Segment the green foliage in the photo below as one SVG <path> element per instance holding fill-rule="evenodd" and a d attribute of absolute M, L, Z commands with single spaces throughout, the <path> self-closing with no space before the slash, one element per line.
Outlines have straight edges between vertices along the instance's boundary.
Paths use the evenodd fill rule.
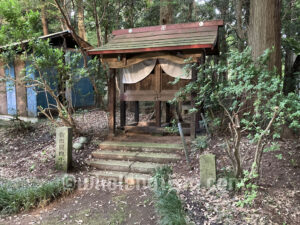
<path fill-rule="evenodd" d="M 11 120 L 10 119 L 9 127 L 10 131 L 12 134 L 16 134 L 25 133 L 33 130 L 34 128 L 33 124 L 31 122 L 27 122 L 20 119 L 19 119 L 17 115 L 16 117 Z"/>
<path fill-rule="evenodd" d="M 227 190 L 231 191 L 236 190 L 236 185 L 238 181 L 238 180 L 235 176 L 234 171 L 233 171 L 230 169 L 226 168 L 222 168 L 218 174 L 217 175 L 218 181 L 221 178 L 226 180 L 226 190 Z"/>
<path fill-rule="evenodd" d="M 0 45 L 8 44 L 13 42 L 25 40 L 34 37 L 36 37 L 41 34 L 39 25 L 40 17 L 39 12 L 31 10 L 23 11 L 22 6 L 19 1 L 15 0 L 0 0 L 0 20 L 3 21 L 0 28 Z"/>
<path fill-rule="evenodd" d="M 24 210 L 26 211 L 36 207 L 40 205 L 45 205 L 51 201 L 58 198 L 63 195 L 69 194 L 73 189 L 66 187 L 64 183 L 64 179 L 60 178 L 52 181 L 48 181 L 41 184 L 37 183 L 30 184 L 22 182 L 13 182 L 9 181 L 3 182 L 0 181 L 0 214 L 12 214 L 17 213 Z"/>
<path fill-rule="evenodd" d="M 177 122 L 174 118 L 171 122 L 171 126 L 167 127 L 165 127 L 166 132 L 170 133 L 171 134 L 177 134 L 179 133 L 179 129 L 177 123 Z"/>
<path fill-rule="evenodd" d="M 280 160 L 284 159 L 283 158 L 283 155 L 282 154 L 279 154 L 275 155 L 276 158 Z"/>
<path fill-rule="evenodd" d="M 264 152 L 268 152 L 277 151 L 280 149 L 280 145 L 276 142 L 275 142 L 269 147 L 265 147 Z"/>
<path fill-rule="evenodd" d="M 165 165 L 164 167 L 156 169 L 154 174 L 153 179 L 152 185 L 154 189 L 156 202 L 155 204 L 156 210 L 160 217 L 160 225 L 182 225 L 187 224 L 185 218 L 185 214 L 183 210 L 181 202 L 177 195 L 176 190 L 172 189 L 171 185 L 169 183 L 170 176 L 172 172 L 171 168 Z"/>
<path fill-rule="evenodd" d="M 193 148 L 202 150 L 207 148 L 208 146 L 209 138 L 206 136 L 199 136 L 193 141 L 192 145 L 193 143 Z"/>
<path fill-rule="evenodd" d="M 204 105 L 207 112 L 214 112 L 223 111 L 226 117 L 219 117 L 218 121 L 226 120 L 225 124 L 232 124 L 227 128 L 228 140 L 228 146 L 231 150 L 239 152 L 239 147 L 240 137 L 243 133 L 248 135 L 251 141 L 260 148 L 263 148 L 265 142 L 268 137 L 275 139 L 280 137 L 281 127 L 286 125 L 294 129 L 300 129 L 300 98 L 296 94 L 290 93 L 287 97 L 282 93 L 283 81 L 282 77 L 278 76 L 275 70 L 270 72 L 267 64 L 271 50 L 267 50 L 255 61 L 252 60 L 251 49 L 247 48 L 242 52 L 235 50 L 231 50 L 227 58 L 228 62 L 224 64 L 223 63 L 215 64 L 214 61 L 209 61 L 204 65 L 199 67 L 198 81 L 189 83 L 186 87 L 179 92 L 177 96 L 179 98 L 192 92 L 197 93 L 196 106 Z M 208 121 L 215 121 L 219 114 L 216 114 L 210 118 L 211 115 L 207 114 Z M 267 126 L 272 121 L 271 127 Z M 232 153 L 229 157 L 233 158 Z M 273 122 L 272 117 L 275 117 Z"/>
<path fill-rule="evenodd" d="M 296 55 L 300 54 L 300 39 L 298 31 L 300 30 L 300 5 L 298 1 L 283 0 L 282 3 L 282 35 L 283 33 L 282 42 L 283 48 L 292 50 Z"/>
<path fill-rule="evenodd" d="M 253 174 L 248 172 L 250 171 L 245 170 L 244 172 L 244 176 L 237 184 L 237 188 L 240 190 L 244 191 L 244 195 L 243 199 L 238 201 L 237 204 L 237 206 L 242 207 L 247 206 L 251 206 L 256 198 L 257 196 L 257 192 L 258 186 L 253 183 L 253 180 L 257 178 L 258 176 L 258 174 Z"/>

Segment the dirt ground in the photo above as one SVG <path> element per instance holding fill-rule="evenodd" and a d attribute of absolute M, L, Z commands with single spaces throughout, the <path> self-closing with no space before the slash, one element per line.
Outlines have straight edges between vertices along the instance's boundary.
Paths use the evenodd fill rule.
<path fill-rule="evenodd" d="M 225 154 L 223 147 L 224 140 L 219 137 L 214 137 L 205 151 L 193 151 L 191 157 L 193 170 L 189 171 L 183 155 L 182 161 L 173 165 L 174 173 L 172 179 L 173 185 L 177 190 L 190 220 L 197 224 L 261 224 L 296 225 L 300 224 L 300 140 L 282 140 L 278 142 L 280 147 L 278 151 L 264 153 L 261 179 L 259 181 L 259 191 L 254 203 L 251 207 L 237 207 L 235 203 L 243 197 L 241 193 L 225 190 L 217 186 L 208 190 L 199 187 L 199 155 L 206 152 L 215 153 L 217 161 L 217 174 L 219 178 L 225 176 L 225 172 L 229 167 L 229 162 Z M 154 212 L 151 191 L 147 189 L 143 190 L 115 190 L 111 191 L 105 190 L 100 191 L 94 190 L 78 191 L 71 196 L 62 199 L 44 208 L 40 208 L 28 213 L 0 219 L 0 224 L 145 224 L 156 224 L 157 219 Z M 62 175 L 54 169 L 55 145 L 55 129 L 46 121 L 42 121 L 33 126 L 30 132 L 18 132 L 8 123 L 0 122 L 0 179 L 27 179 L 47 180 Z M 84 134 L 89 140 L 89 144 L 85 145 L 83 149 L 73 153 L 73 167 L 71 174 L 78 176 L 84 176 L 92 170 L 85 164 L 85 160 L 90 157 L 90 153 L 98 148 L 99 143 L 107 137 L 107 115 L 104 111 L 92 110 L 76 115 L 76 120 Z M 251 165 L 254 149 L 248 140 L 244 139 L 242 145 L 242 157 L 247 170 Z M 178 137 L 161 137 L 161 141 L 165 143 L 177 142 Z M 134 116 L 128 112 L 128 121 L 133 121 Z"/>
<path fill-rule="evenodd" d="M 152 199 L 148 189 L 136 190 L 123 190 L 118 189 L 114 191 L 106 190 L 98 190 L 94 189 L 86 191 L 77 191 L 70 196 L 64 198 L 43 208 L 13 216 L 0 219 L 0 225 L 27 225 L 31 224 L 54 225 L 60 225 L 64 224 L 71 225 L 77 224 L 102 225 L 119 225 L 124 224 L 151 225 L 155 225 L 157 220 L 154 210 Z"/>
<path fill-rule="evenodd" d="M 225 189 L 222 185 L 214 187 L 210 189 L 199 188 L 200 179 L 199 164 L 199 153 L 212 153 L 216 155 L 217 175 L 218 178 L 226 177 L 224 171 L 229 166 L 229 162 L 222 145 L 224 142 L 222 138 L 213 138 L 208 148 L 204 151 L 194 152 L 191 157 L 194 170 L 190 171 L 184 161 L 174 166 L 173 185 L 177 189 L 191 220 L 197 224 L 273 224 L 284 225 L 282 224 L 296 225 L 300 224 L 300 140 L 283 140 L 278 142 L 280 149 L 276 151 L 263 153 L 262 172 L 259 182 L 259 188 L 257 197 L 251 207 L 237 207 L 236 202 L 243 198 L 243 194 Z M 253 158 L 254 149 L 247 139 L 243 139 L 242 144 L 242 157 L 245 163 L 245 169 L 249 169 Z"/>

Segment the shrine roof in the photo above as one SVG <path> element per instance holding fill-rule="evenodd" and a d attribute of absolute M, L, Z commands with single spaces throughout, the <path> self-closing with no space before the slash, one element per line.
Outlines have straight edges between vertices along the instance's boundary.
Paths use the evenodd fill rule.
<path fill-rule="evenodd" d="M 93 49 L 88 51 L 88 55 L 122 54 L 125 53 L 136 53 L 149 52 L 166 51 L 177 50 L 200 49 L 205 49 L 214 50 L 217 46 L 219 26 L 223 26 L 223 20 L 215 20 L 213 21 L 200 22 L 177 24 L 172 24 L 137 28 L 116 30 L 112 32 L 113 37 L 109 41 L 108 43 L 101 47 Z"/>

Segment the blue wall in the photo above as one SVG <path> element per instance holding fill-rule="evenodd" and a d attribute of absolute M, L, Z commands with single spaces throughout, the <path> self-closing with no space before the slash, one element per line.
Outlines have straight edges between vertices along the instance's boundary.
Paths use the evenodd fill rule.
<path fill-rule="evenodd" d="M 81 107 L 94 106 L 94 92 L 92 84 L 89 78 L 87 77 L 83 77 L 85 78 L 82 78 L 77 82 L 73 85 L 71 94 L 72 96 L 72 103 L 73 107 Z M 83 58 L 82 58 L 78 66 L 78 68 L 82 68 L 84 66 L 84 62 Z M 89 56 L 88 59 L 89 61 Z"/>
<path fill-rule="evenodd" d="M 80 107 L 93 106 L 94 104 L 94 94 L 93 87 L 91 83 L 89 78 L 83 78 L 78 82 L 76 82 L 72 88 L 72 101 L 73 107 Z"/>
<path fill-rule="evenodd" d="M 71 98 L 73 107 L 77 108 L 80 107 L 85 107 L 94 106 L 94 92 L 92 84 L 89 78 L 85 77 L 78 80 L 80 81 L 75 82 L 71 90 Z M 57 105 L 56 103 L 49 93 L 46 93 L 44 90 L 33 87 L 28 87 L 26 91 L 27 97 L 27 112 L 29 117 L 36 117 L 39 111 L 37 106 L 41 106 L 43 108 L 53 108 L 53 106 L 49 106 L 49 104 Z M 7 109 L 9 115 L 16 115 L 17 113 L 16 88 L 16 84 L 12 81 L 8 80 L 6 83 Z M 46 71 L 47 75 L 48 82 L 53 90 L 57 90 L 58 85 L 57 72 L 51 68 Z M 38 72 L 33 72 L 30 68 L 30 62 L 26 62 L 26 73 L 29 78 L 33 79 L 39 76 Z M 14 65 L 12 62 L 9 67 L 5 67 L 5 75 L 15 79 Z M 83 67 L 83 58 L 81 61 L 77 68 Z"/>
<path fill-rule="evenodd" d="M 37 115 L 37 94 L 35 88 L 36 87 L 28 87 L 27 90 L 27 106 L 28 116 L 31 117 L 36 117 Z M 30 63 L 28 62 L 26 62 L 26 74 L 30 79 L 34 79 L 35 77 L 34 71 L 33 73 L 30 68 L 29 69 Z"/>
<path fill-rule="evenodd" d="M 37 92 L 37 106 L 41 106 L 43 108 L 55 108 L 50 104 L 55 105 L 56 105 L 56 102 L 52 96 L 47 92 L 41 89 L 38 89 Z M 49 83 L 52 90 L 57 90 L 57 73 L 53 68 L 49 68 L 46 72 L 48 76 L 47 77 L 48 85 Z M 37 77 L 39 76 L 38 72 L 36 72 L 35 75 Z"/>
<path fill-rule="evenodd" d="M 16 91 L 16 87 L 14 82 L 8 79 L 6 83 L 7 101 L 7 110 L 9 115 L 15 115 L 17 114 L 17 110 Z M 12 62 L 9 66 L 10 67 L 5 67 L 5 75 L 8 77 L 12 77 L 10 78 L 15 79 L 15 77 L 14 66 Z"/>

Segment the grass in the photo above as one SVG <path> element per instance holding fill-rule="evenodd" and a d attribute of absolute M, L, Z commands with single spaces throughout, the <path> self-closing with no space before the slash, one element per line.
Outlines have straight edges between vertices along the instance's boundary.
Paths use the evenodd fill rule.
<path fill-rule="evenodd" d="M 121 195 L 114 198 L 113 201 L 115 202 L 116 206 L 115 211 L 112 215 L 109 221 L 109 224 L 112 225 L 116 225 L 124 223 L 124 222 L 126 219 L 126 210 L 127 206 L 125 202 L 123 201 L 127 198 L 126 197 L 125 195 Z"/>
<path fill-rule="evenodd" d="M 164 166 L 164 167 L 156 169 L 155 174 L 153 177 L 153 182 L 152 184 L 154 189 L 155 195 L 155 209 L 159 216 L 159 223 L 162 225 L 185 225 L 187 224 L 186 220 L 186 216 L 182 206 L 181 200 L 178 197 L 175 189 L 172 189 L 169 183 L 169 177 L 172 172 L 171 167 Z"/>
<path fill-rule="evenodd" d="M 73 191 L 75 187 L 66 187 L 64 183 L 65 178 L 61 178 L 50 181 L 45 182 L 41 184 L 35 183 L 29 184 L 21 181 L 12 183 L 11 181 L 0 182 L 0 214 L 5 215 L 14 214 L 22 211 L 26 211 L 35 208 L 39 206 L 45 206 L 50 202 L 60 197 L 68 194 Z"/>

